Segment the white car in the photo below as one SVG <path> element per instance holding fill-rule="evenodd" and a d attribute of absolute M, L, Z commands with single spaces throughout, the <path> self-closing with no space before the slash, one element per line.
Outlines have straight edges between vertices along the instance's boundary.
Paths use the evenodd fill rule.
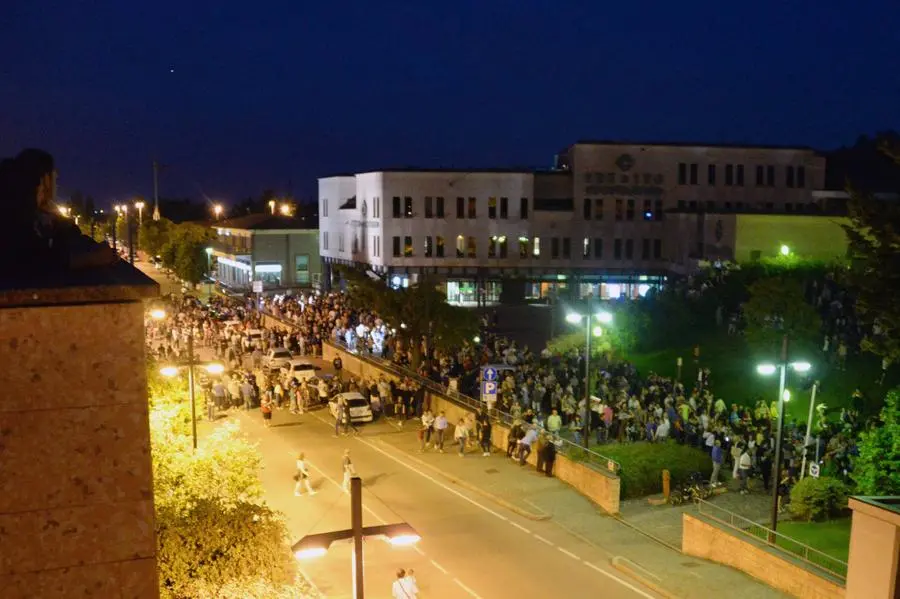
<path fill-rule="evenodd" d="M 320 370 L 320 368 L 306 361 L 297 359 L 291 359 L 281 367 L 281 374 L 282 378 L 285 382 L 289 382 L 291 378 L 295 378 L 300 382 L 304 382 L 316 376 L 316 371 Z"/>
<path fill-rule="evenodd" d="M 275 370 L 279 369 L 289 364 L 293 357 L 292 353 L 286 348 L 280 347 L 271 349 L 267 352 L 263 359 L 263 367 L 268 369 Z"/>
<path fill-rule="evenodd" d="M 372 422 L 374 416 L 369 402 L 359 392 L 345 392 L 334 396 L 329 401 L 329 409 L 332 415 L 336 419 L 341 418 L 339 400 L 341 399 L 349 404 L 351 421 L 355 423 L 358 422 Z"/>

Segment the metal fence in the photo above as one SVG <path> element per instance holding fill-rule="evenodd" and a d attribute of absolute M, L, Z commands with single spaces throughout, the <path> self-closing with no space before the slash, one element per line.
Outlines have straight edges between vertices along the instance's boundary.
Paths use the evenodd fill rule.
<path fill-rule="evenodd" d="M 328 342 L 355 356 L 399 377 L 409 378 L 420 384 L 430 392 L 439 394 L 450 401 L 462 407 L 476 412 L 486 405 L 483 402 L 432 380 L 424 377 L 412 370 L 370 353 L 358 351 L 342 342 L 328 339 Z M 569 458 L 600 470 L 616 475 L 621 471 L 621 465 L 614 459 L 560 437 L 561 445 L 560 451 Z M 513 419 L 509 413 L 494 409 L 491 414 L 499 423 L 508 427 L 512 425 Z M 291 321 L 275 315 L 267 311 L 263 311 L 265 315 L 289 327 L 296 327 Z"/>
<path fill-rule="evenodd" d="M 704 500 L 695 499 L 698 513 L 740 534 L 748 536 L 767 545 L 772 548 L 785 554 L 791 558 L 797 559 L 814 569 L 839 579 L 843 585 L 846 581 L 848 563 L 816 549 L 793 538 L 789 537 L 742 516 Z"/>

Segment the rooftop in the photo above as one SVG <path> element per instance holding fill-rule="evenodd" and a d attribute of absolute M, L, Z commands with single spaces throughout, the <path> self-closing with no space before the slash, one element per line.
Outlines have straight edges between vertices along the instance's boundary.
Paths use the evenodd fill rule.
<path fill-rule="evenodd" d="M 357 175 L 376 173 L 441 173 L 465 175 L 470 174 L 549 174 L 559 172 L 554 169 L 523 168 L 488 168 L 448 167 L 425 167 L 405 166 L 403 167 L 392 167 L 376 169 L 371 169 L 357 173 L 341 173 L 320 177 L 320 179 L 325 179 L 341 177 L 353 177 Z"/>
<path fill-rule="evenodd" d="M 739 149 L 780 150 L 789 150 L 816 151 L 812 147 L 800 145 L 780 145 L 728 143 L 718 143 L 683 141 L 640 141 L 618 140 L 579 140 L 571 145 L 636 146 L 675 147 L 695 147 Z"/>
<path fill-rule="evenodd" d="M 248 230 L 259 230 L 318 229 L 318 223 L 313 219 L 308 218 L 304 219 L 296 216 L 287 216 L 266 212 L 246 215 L 222 221 L 209 225 L 218 228 Z"/>

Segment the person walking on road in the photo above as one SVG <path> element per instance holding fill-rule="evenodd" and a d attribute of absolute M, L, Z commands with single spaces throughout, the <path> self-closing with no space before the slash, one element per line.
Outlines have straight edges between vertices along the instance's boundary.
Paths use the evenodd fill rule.
<path fill-rule="evenodd" d="M 424 452 L 427 447 L 430 447 L 432 434 L 434 430 L 435 418 L 430 409 L 426 409 L 421 418 L 422 426 L 420 433 L 421 446 L 420 451 Z"/>
<path fill-rule="evenodd" d="M 465 419 L 462 418 L 458 420 L 454 433 L 454 438 L 459 444 L 459 456 L 463 457 L 465 452 L 468 435 L 468 428 Z"/>
<path fill-rule="evenodd" d="M 397 570 L 397 577 L 392 586 L 392 595 L 393 599 L 417 599 L 418 595 L 418 589 L 415 578 L 412 574 L 412 570 L 408 573 L 403 569 Z"/>
<path fill-rule="evenodd" d="M 480 441 L 483 457 L 489 457 L 491 453 L 492 424 L 489 419 L 482 421 L 480 432 Z"/>
<path fill-rule="evenodd" d="M 314 495 L 318 492 L 312 489 L 309 480 L 309 472 L 304 453 L 299 453 L 296 460 L 296 467 L 297 471 L 294 476 L 295 483 L 294 490 L 294 496 L 301 496 L 304 487 L 309 495 Z"/>
<path fill-rule="evenodd" d="M 349 494 L 350 488 L 350 482 L 352 477 L 357 475 L 350 456 L 350 449 L 345 449 L 343 454 L 342 465 L 343 476 L 342 489 Z"/>
<path fill-rule="evenodd" d="M 445 433 L 448 426 L 448 422 L 444 411 L 440 411 L 434 422 L 434 427 L 436 436 L 435 445 L 440 453 L 444 453 L 443 447 L 444 443 Z"/>

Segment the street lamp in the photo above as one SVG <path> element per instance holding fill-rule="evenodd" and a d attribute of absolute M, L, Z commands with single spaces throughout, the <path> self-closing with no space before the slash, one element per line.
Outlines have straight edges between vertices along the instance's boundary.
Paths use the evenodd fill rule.
<path fill-rule="evenodd" d="M 757 365 L 756 369 L 759 374 L 769 376 L 779 372 L 778 410 L 775 440 L 775 451 L 773 468 L 774 472 L 772 490 L 771 523 L 771 530 L 776 532 L 778 519 L 778 494 L 781 466 L 781 449 L 784 421 L 784 403 L 790 399 L 790 392 L 785 388 L 786 380 L 786 373 L 789 368 L 799 373 L 808 372 L 812 367 L 810 363 L 804 361 L 788 362 L 787 358 L 788 352 L 788 338 L 785 334 L 782 342 L 781 361 L 777 364 L 765 363 Z M 769 542 L 775 542 L 773 537 Z"/>
<path fill-rule="evenodd" d="M 276 205 L 276 201 L 273 199 L 268 202 L 271 212 L 274 216 Z"/>
<path fill-rule="evenodd" d="M 280 211 L 283 216 L 290 216 L 291 212 L 291 208 L 289 204 L 285 203 L 284 203 L 279 207 Z"/>
<path fill-rule="evenodd" d="M 585 327 L 586 349 L 584 374 L 585 378 L 584 399 L 585 405 L 584 409 L 583 438 L 583 447 L 589 448 L 590 424 L 590 404 L 591 400 L 590 391 L 590 372 L 591 340 L 592 336 L 601 336 L 603 331 L 601 326 L 597 325 L 592 327 L 592 320 L 605 324 L 612 324 L 613 317 L 611 313 L 604 311 L 593 314 L 589 311 L 586 316 L 573 312 L 566 314 L 566 321 L 572 324 L 579 324 L 584 320 Z"/>
<path fill-rule="evenodd" d="M 135 207 L 137 208 L 139 215 L 139 225 L 142 225 L 142 211 L 145 205 L 145 203 L 141 200 L 140 200 L 135 203 Z"/>
<path fill-rule="evenodd" d="M 198 445 L 197 438 L 196 407 L 194 372 L 194 365 L 203 366 L 211 374 L 221 374 L 224 370 L 224 365 L 214 362 L 196 362 L 194 354 L 194 344 L 193 327 L 189 327 L 188 340 L 188 359 L 186 363 L 171 365 L 166 365 L 160 368 L 160 373 L 165 376 L 170 377 L 176 376 L 182 368 L 186 368 L 188 373 L 189 393 L 192 430 L 192 446 L 195 451 Z M 160 308 L 151 310 L 150 315 L 154 320 L 163 320 L 166 316 L 166 312 Z"/>
<path fill-rule="evenodd" d="M 223 211 L 223 206 L 220 204 L 216 204 L 213 206 L 213 210 L 216 220 L 219 220 L 221 215 Z"/>
<path fill-rule="evenodd" d="M 787 245 L 781 245 L 780 248 L 780 253 L 782 256 L 786 256 L 790 255 L 790 247 Z"/>
<path fill-rule="evenodd" d="M 343 540 L 352 539 L 354 548 L 352 561 L 353 585 L 353 599 L 364 599 L 363 554 L 363 539 L 367 537 L 385 537 L 393 546 L 406 546 L 414 544 L 419 541 L 420 537 L 408 522 L 364 527 L 362 515 L 362 481 L 357 475 L 350 479 L 351 528 L 337 531 L 306 535 L 291 547 L 296 559 L 309 559 L 325 555 L 333 542 Z"/>

